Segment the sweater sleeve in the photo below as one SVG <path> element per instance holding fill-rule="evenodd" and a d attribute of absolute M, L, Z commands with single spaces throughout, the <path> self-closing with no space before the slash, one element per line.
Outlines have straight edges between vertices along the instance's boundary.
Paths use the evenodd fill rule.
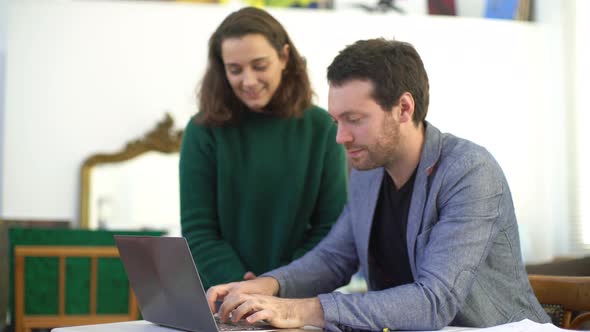
<path fill-rule="evenodd" d="M 316 245 L 326 236 L 341 213 L 347 200 L 347 176 L 346 159 L 344 148 L 335 142 L 337 127 L 330 119 L 330 124 L 328 133 L 325 137 L 325 145 L 326 147 L 323 161 L 318 164 L 322 167 L 319 193 L 310 222 L 311 227 L 305 239 L 295 251 L 292 258 L 294 260 L 302 256 Z"/>
<path fill-rule="evenodd" d="M 187 240 L 204 286 L 206 289 L 217 284 L 241 280 L 246 270 L 238 255 L 231 245 L 221 237 L 218 217 L 217 202 L 215 142 L 210 131 L 206 128 L 193 124 L 192 118 L 185 130 L 180 155 L 179 173 L 181 225 L 182 234 Z"/>

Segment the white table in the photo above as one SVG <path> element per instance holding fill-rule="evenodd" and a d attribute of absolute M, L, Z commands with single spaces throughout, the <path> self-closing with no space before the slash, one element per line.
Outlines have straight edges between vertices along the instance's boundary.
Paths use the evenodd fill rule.
<path fill-rule="evenodd" d="M 55 328 L 50 331 L 54 332 L 177 332 L 180 330 L 169 328 L 154 324 L 144 320 L 137 320 L 139 321 L 134 321 L 114 323 L 89 325 L 69 327 Z M 313 327 L 306 327 L 303 329 L 281 329 L 280 332 L 300 332 L 319 331 L 320 329 Z M 450 332 L 454 332 L 470 330 L 474 330 L 473 328 L 459 327 L 446 327 L 441 331 Z"/>
<path fill-rule="evenodd" d="M 144 320 L 139 320 L 137 321 L 133 321 L 113 323 L 89 325 L 55 328 L 50 331 L 54 332 L 178 332 L 178 330 L 157 325 Z"/>

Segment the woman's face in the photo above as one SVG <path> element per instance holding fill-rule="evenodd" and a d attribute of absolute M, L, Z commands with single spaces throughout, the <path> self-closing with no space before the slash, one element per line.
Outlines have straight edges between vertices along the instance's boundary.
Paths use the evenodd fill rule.
<path fill-rule="evenodd" d="M 280 85 L 283 71 L 285 69 L 288 59 L 288 45 L 283 46 L 280 56 L 264 36 L 260 34 L 248 34 L 238 38 L 228 38 L 224 40 L 221 45 L 221 54 L 225 69 L 226 76 L 236 96 L 253 111 L 260 112 L 269 102 Z"/>

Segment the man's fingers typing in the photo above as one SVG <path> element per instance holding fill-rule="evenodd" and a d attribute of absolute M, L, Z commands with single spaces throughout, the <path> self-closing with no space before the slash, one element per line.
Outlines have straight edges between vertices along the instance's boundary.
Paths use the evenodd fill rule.
<path fill-rule="evenodd" d="M 244 298 L 242 303 L 237 306 L 232 312 L 232 321 L 235 322 L 239 321 L 239 320 L 247 317 L 252 314 L 261 309 L 258 299 L 254 298 Z"/>
<path fill-rule="evenodd" d="M 255 312 L 247 317 L 246 318 L 247 322 L 250 323 L 255 323 L 264 320 L 268 322 L 272 322 L 275 313 L 272 310 L 266 309 Z"/>
<path fill-rule="evenodd" d="M 207 299 L 210 309 L 212 313 L 216 313 L 218 309 L 219 303 L 221 301 L 223 301 L 224 297 L 228 294 L 230 285 L 225 283 L 224 285 L 220 285 L 209 288 L 206 294 Z"/>
<path fill-rule="evenodd" d="M 223 302 L 218 311 L 219 319 L 223 322 L 227 321 L 230 317 L 230 313 L 233 318 L 233 311 L 246 300 L 245 297 L 246 295 L 239 293 L 235 294 L 231 293 L 225 297 Z"/>

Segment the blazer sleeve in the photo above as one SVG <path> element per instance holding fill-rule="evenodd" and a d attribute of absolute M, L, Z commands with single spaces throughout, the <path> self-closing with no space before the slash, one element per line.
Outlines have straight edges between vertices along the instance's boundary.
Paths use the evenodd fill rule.
<path fill-rule="evenodd" d="M 286 266 L 276 269 L 263 275 L 272 277 L 278 280 L 280 287 L 279 296 L 286 298 L 302 298 L 316 296 L 322 293 L 330 292 L 348 283 L 351 277 L 358 269 L 358 258 L 350 225 L 350 211 L 346 205 L 340 216 L 326 237 L 314 248 L 302 257 Z"/>
<path fill-rule="evenodd" d="M 221 238 L 217 209 L 215 142 L 210 131 L 206 128 L 192 124 L 192 118 L 185 130 L 180 155 L 179 174 L 181 223 L 182 235 L 186 238 L 199 271 L 203 284 L 206 289 L 217 284 L 241 280 L 246 270 L 238 255 L 228 242 Z"/>

